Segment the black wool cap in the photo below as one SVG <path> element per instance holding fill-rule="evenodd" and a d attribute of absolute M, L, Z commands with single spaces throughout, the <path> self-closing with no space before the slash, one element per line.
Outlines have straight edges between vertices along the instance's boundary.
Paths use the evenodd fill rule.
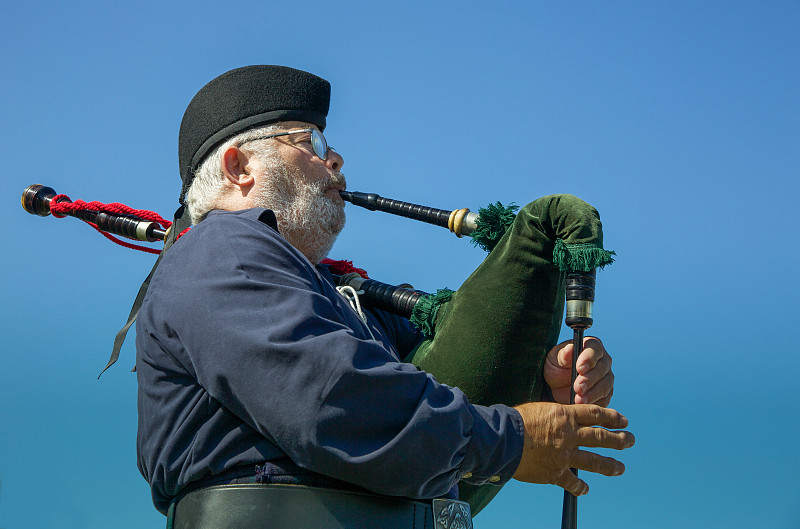
<path fill-rule="evenodd" d="M 180 198 L 182 204 L 194 177 L 194 173 L 204 158 L 228 138 L 250 129 L 282 121 L 302 121 L 316 125 L 320 130 L 324 129 L 330 101 L 330 84 L 325 80 L 307 72 L 283 66 L 263 65 L 253 65 L 229 71 L 212 80 L 199 91 L 188 105 L 181 123 L 179 137 L 179 156 L 180 172 L 183 183 Z"/>

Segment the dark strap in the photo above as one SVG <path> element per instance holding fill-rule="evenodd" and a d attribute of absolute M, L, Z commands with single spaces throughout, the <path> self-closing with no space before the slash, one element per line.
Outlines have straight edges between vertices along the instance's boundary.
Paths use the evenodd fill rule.
<path fill-rule="evenodd" d="M 102 374 L 118 360 L 119 354 L 126 337 L 129 329 L 135 321 L 147 291 L 152 275 L 161 259 L 162 251 L 157 260 L 153 268 L 145 280 L 141 285 L 131 309 L 127 322 L 118 332 L 115 337 L 112 353 L 106 366 L 98 376 L 98 380 Z M 136 370 L 135 364 L 132 371 Z"/>
<path fill-rule="evenodd" d="M 292 485 L 237 484 L 215 486 L 193 491 L 181 497 L 169 509 L 167 526 L 173 529 L 348 529 L 368 527 L 372 529 L 441 529 L 459 527 L 472 528 L 467 503 L 453 500 L 435 500 L 438 522 L 435 526 L 434 509 L 429 503 L 356 492 Z"/>
<path fill-rule="evenodd" d="M 164 246 L 152 269 L 142 284 L 131 309 L 127 322 L 116 335 L 111 355 L 106 367 L 102 370 L 98 378 L 111 366 L 117 361 L 123 344 L 130 328 L 136 319 L 145 297 L 152 277 L 162 258 L 183 231 L 191 226 L 191 218 L 188 209 L 182 204 L 175 212 L 173 223 L 164 242 Z M 270 210 L 266 210 L 259 216 L 259 220 L 278 231 L 276 215 Z M 132 371 L 136 370 L 135 365 Z"/>
<path fill-rule="evenodd" d="M 135 321 L 144 299 L 152 277 L 161 260 L 170 246 L 175 242 L 178 236 L 183 231 L 191 225 L 191 221 L 188 211 L 182 204 L 175 212 L 173 223 L 164 242 L 164 246 L 152 269 L 140 287 L 136 298 L 132 306 L 127 322 L 123 327 L 116 335 L 111 355 L 106 366 L 101 372 L 97 379 L 112 365 L 118 360 L 119 354 L 126 337 L 129 329 Z M 133 372 L 136 369 L 134 365 Z"/>

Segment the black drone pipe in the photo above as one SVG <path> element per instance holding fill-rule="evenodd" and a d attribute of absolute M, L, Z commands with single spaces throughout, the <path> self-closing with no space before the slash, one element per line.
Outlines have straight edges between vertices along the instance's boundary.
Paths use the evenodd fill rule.
<path fill-rule="evenodd" d="M 156 223 L 130 215 L 117 214 L 86 210 L 76 210 L 61 213 L 96 225 L 102 231 L 137 240 L 153 242 L 165 239 L 167 231 Z M 22 207 L 29 213 L 44 217 L 51 215 L 51 206 L 57 194 L 54 189 L 38 184 L 30 186 L 23 191 L 22 198 Z M 64 198 L 56 201 L 57 203 L 69 201 Z"/>
<path fill-rule="evenodd" d="M 414 307 L 422 296 L 428 293 L 399 286 L 391 285 L 370 279 L 365 279 L 357 274 L 337 275 L 333 274 L 334 281 L 339 286 L 351 286 L 366 300 L 369 306 L 390 312 L 406 318 L 410 318 Z"/>

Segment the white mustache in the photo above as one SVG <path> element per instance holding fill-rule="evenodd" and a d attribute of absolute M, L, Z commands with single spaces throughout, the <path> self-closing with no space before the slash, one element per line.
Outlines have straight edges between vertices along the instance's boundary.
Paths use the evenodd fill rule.
<path fill-rule="evenodd" d="M 337 171 L 330 174 L 331 177 L 328 183 L 328 188 L 335 186 L 341 186 L 346 189 L 346 179 L 343 173 Z"/>

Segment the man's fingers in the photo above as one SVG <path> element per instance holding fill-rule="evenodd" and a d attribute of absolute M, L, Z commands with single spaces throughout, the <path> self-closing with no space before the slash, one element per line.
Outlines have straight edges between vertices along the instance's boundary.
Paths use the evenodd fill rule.
<path fill-rule="evenodd" d="M 579 373 L 585 374 L 600 364 L 604 372 L 611 368 L 611 358 L 601 341 L 595 337 L 586 337 L 583 343 L 583 347 L 579 353 L 576 365 Z M 573 353 L 573 343 L 571 340 L 562 342 L 553 348 L 547 358 L 556 366 L 562 369 L 571 369 Z"/>
<path fill-rule="evenodd" d="M 570 465 L 575 468 L 608 476 L 618 476 L 625 472 L 625 466 L 620 462 L 612 458 L 598 455 L 594 453 L 581 450 L 577 450 L 573 454 Z"/>
<path fill-rule="evenodd" d="M 585 350 L 581 354 L 577 368 L 578 375 L 586 379 L 592 384 L 599 382 L 604 377 L 611 372 L 611 363 L 609 357 L 604 357 L 594 362 L 595 359 L 590 355 L 590 359 L 585 360 L 584 358 L 589 350 Z"/>
<path fill-rule="evenodd" d="M 628 423 L 627 418 L 615 410 L 594 405 L 586 404 L 577 404 L 569 408 L 574 411 L 577 423 L 584 426 L 599 426 L 611 429 L 619 429 L 627 427 Z"/>
<path fill-rule="evenodd" d="M 608 407 L 609 404 L 613 395 L 613 388 L 610 394 L 594 403 L 595 404 L 602 407 Z"/>
<path fill-rule="evenodd" d="M 589 489 L 587 484 L 576 476 L 569 470 L 565 470 L 553 483 L 563 488 L 575 496 L 579 496 L 587 494 Z"/>
<path fill-rule="evenodd" d="M 602 428 L 592 427 L 583 427 L 578 432 L 578 446 L 602 448 L 608 448 L 620 450 L 631 447 L 635 442 L 635 438 L 630 432 L 624 431 L 610 431 Z"/>
<path fill-rule="evenodd" d="M 583 348 L 578 357 L 576 365 L 580 373 L 584 373 L 594 368 L 599 363 L 606 363 L 610 366 L 610 358 L 607 354 L 601 341 L 595 337 L 585 337 L 583 344 Z"/>
<path fill-rule="evenodd" d="M 609 372 L 601 379 L 597 383 L 592 383 L 590 378 L 587 384 L 587 378 L 583 377 L 576 378 L 576 397 L 579 397 L 580 403 L 593 404 L 598 404 L 603 399 L 608 396 L 613 392 L 614 382 L 614 374 Z M 580 387 L 584 384 L 586 384 L 584 387 Z"/>

